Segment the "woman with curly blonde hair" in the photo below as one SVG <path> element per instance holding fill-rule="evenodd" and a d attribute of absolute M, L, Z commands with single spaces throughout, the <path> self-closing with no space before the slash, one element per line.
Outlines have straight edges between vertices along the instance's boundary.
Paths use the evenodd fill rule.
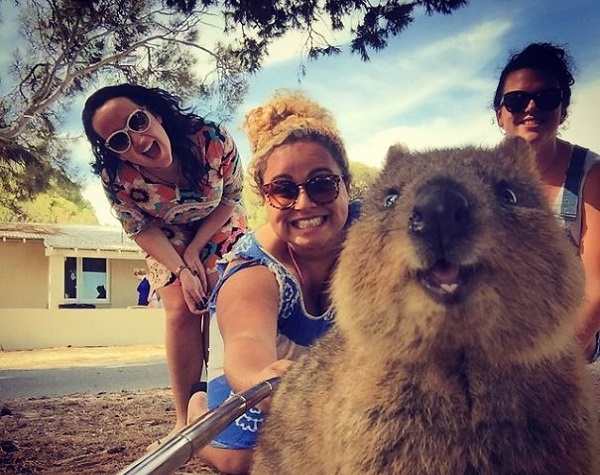
<path fill-rule="evenodd" d="M 189 413 L 191 419 L 219 405 L 234 393 L 245 390 L 271 377 L 279 376 L 331 325 L 333 316 L 328 294 L 328 283 L 339 253 L 347 225 L 356 211 L 349 199 L 350 172 L 344 144 L 329 112 L 300 93 L 283 91 L 275 94 L 270 101 L 247 114 L 244 126 L 249 138 L 253 155 L 251 166 L 255 188 L 265 202 L 267 223 L 241 239 L 223 263 L 223 271 L 209 305 L 211 316 L 211 353 L 207 399 L 202 392 L 191 397 Z M 268 408 L 268 400 L 259 407 L 251 409 L 235 421 L 207 447 L 198 452 L 203 461 L 226 473 L 246 473 L 249 469 L 264 413 Z"/>

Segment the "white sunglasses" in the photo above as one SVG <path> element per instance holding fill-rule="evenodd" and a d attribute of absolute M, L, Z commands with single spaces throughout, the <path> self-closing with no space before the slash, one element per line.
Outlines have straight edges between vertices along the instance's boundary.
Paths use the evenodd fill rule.
<path fill-rule="evenodd" d="M 139 133 L 143 133 L 149 129 L 151 121 L 151 115 L 143 108 L 139 108 L 131 113 L 127 120 L 125 128 L 113 132 L 106 140 L 104 145 L 108 149 L 119 154 L 125 153 L 131 146 L 132 141 L 131 140 L 130 132 Z"/>

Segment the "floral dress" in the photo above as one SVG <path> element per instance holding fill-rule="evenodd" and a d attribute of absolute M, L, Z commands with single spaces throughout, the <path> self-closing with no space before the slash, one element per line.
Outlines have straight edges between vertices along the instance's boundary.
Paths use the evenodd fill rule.
<path fill-rule="evenodd" d="M 241 204 L 241 195 L 243 183 L 243 172 L 239 155 L 233 140 L 226 130 L 211 122 L 206 122 L 197 135 L 208 169 L 208 175 L 204 177 L 200 185 L 200 192 L 187 188 L 155 182 L 143 175 L 136 166 L 124 161 L 119 164 L 113 184 L 109 185 L 108 173 L 104 171 L 102 175 L 102 184 L 109 201 L 125 231 L 131 238 L 153 226 L 160 228 L 181 256 L 206 217 L 221 203 L 234 208 L 232 216 L 201 251 L 201 259 L 208 274 L 216 273 L 216 261 L 229 251 L 246 230 L 247 224 L 245 212 Z M 148 277 L 153 289 L 160 288 L 174 281 L 174 276 L 167 268 L 151 256 L 147 255 Z"/>

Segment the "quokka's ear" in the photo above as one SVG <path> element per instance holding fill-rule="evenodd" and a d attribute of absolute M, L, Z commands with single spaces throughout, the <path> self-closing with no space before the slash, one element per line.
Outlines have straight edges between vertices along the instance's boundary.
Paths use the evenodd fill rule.
<path fill-rule="evenodd" d="M 405 145 L 401 143 L 392 144 L 388 149 L 385 160 L 385 164 L 399 160 L 403 157 L 410 154 L 409 148 Z"/>
<path fill-rule="evenodd" d="M 505 160 L 511 161 L 516 166 L 533 173 L 538 174 L 534 151 L 530 144 L 524 139 L 520 137 L 514 137 L 510 138 L 506 138 L 498 147 L 499 154 L 503 156 Z"/>

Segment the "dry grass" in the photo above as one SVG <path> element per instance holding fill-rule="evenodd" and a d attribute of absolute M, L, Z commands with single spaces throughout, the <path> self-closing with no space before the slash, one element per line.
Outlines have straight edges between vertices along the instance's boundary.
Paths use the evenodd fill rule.
<path fill-rule="evenodd" d="M 175 417 L 169 389 L 139 392 L 125 392 L 117 394 L 74 395 L 59 397 L 6 401 L 2 403 L 0 422 L 0 472 L 7 474 L 59 474 L 63 475 L 87 473 L 92 474 L 116 474 L 143 455 L 148 444 L 166 434 L 171 428 Z M 215 473 L 196 461 L 187 463 L 177 474 L 196 473 L 210 474 Z"/>

